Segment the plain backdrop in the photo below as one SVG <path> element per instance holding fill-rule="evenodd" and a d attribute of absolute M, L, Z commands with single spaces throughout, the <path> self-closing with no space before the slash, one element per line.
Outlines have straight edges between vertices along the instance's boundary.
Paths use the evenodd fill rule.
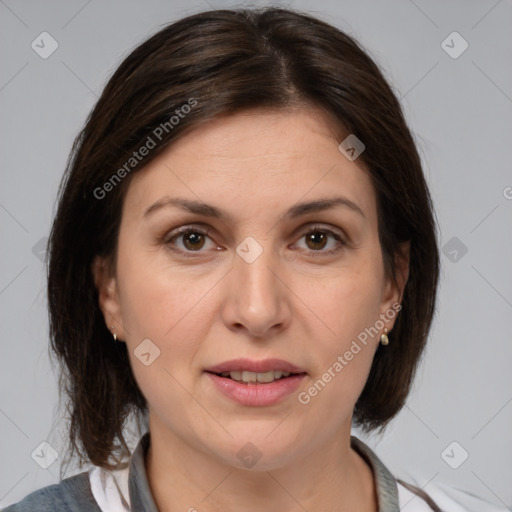
<path fill-rule="evenodd" d="M 406 407 L 382 435 L 362 436 L 397 476 L 419 483 L 428 492 L 429 486 L 442 482 L 468 490 L 494 503 L 512 507 L 512 345 L 510 324 L 512 319 L 512 172 L 510 154 L 512 139 L 512 6 L 511 0 L 448 1 L 404 0 L 370 1 L 296 0 L 289 7 L 308 11 L 355 36 L 382 68 L 398 94 L 421 153 L 437 213 L 442 251 L 442 275 L 438 310 L 427 351 Z M 19 500 L 29 492 L 58 481 L 64 431 L 56 413 L 58 391 L 56 374 L 47 355 L 48 333 L 43 256 L 54 210 L 57 189 L 73 140 L 113 70 L 136 45 L 171 21 L 202 10 L 247 5 L 218 0 L 198 1 L 0 0 L 0 168 L 1 176 L 0 199 L 1 258 L 0 275 L 1 340 L 0 377 L 0 508 Z M 45 450 L 50 462 L 54 448 L 56 460 L 46 470 L 37 463 L 37 454 Z"/>

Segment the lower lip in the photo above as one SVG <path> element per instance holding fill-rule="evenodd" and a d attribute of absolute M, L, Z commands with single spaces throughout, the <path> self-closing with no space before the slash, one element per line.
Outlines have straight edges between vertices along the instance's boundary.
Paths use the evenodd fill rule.
<path fill-rule="evenodd" d="M 251 383 L 247 384 L 238 382 L 232 379 L 220 376 L 210 372 L 206 372 L 218 389 L 227 396 L 233 400 L 243 405 L 250 406 L 269 406 L 277 403 L 290 394 L 296 391 L 306 374 L 298 374 L 284 378 L 268 383 Z"/>

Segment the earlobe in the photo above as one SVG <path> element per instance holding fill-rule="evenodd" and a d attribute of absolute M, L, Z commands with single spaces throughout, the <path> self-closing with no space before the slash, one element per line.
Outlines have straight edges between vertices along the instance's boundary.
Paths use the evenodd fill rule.
<path fill-rule="evenodd" d="M 398 295 L 396 301 L 397 302 L 401 303 L 402 301 L 404 291 L 409 275 L 410 251 L 410 241 L 400 244 L 395 257 L 396 275 L 397 289 Z"/>
<path fill-rule="evenodd" d="M 397 311 L 397 306 L 401 305 L 405 288 L 409 275 L 410 242 L 408 241 L 400 244 L 395 254 L 395 280 L 390 276 L 387 280 L 386 288 L 383 300 L 383 304 L 385 309 L 384 314 L 393 310 L 392 320 L 387 327 L 389 332 L 393 328 L 395 316 Z"/>
<path fill-rule="evenodd" d="M 124 339 L 124 332 L 122 320 L 121 308 L 118 295 L 116 278 L 106 260 L 102 257 L 96 256 L 93 261 L 91 270 L 93 275 L 95 285 L 98 292 L 98 304 L 102 313 L 107 327 L 117 339 Z"/>

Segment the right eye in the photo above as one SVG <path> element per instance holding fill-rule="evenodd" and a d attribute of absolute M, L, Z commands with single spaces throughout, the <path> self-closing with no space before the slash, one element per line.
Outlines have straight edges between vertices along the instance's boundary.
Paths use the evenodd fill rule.
<path fill-rule="evenodd" d="M 207 242 L 207 239 L 211 241 L 214 248 L 216 246 L 208 235 L 209 230 L 205 230 L 195 227 L 185 226 L 187 227 L 181 228 L 177 231 L 170 233 L 165 242 L 172 250 L 188 256 L 192 253 L 205 252 L 201 250 Z"/>

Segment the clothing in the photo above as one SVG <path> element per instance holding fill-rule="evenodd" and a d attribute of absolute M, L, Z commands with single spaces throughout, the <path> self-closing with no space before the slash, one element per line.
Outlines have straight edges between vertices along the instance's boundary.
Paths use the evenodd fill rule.
<path fill-rule="evenodd" d="M 147 433 L 142 436 L 127 465 L 124 469 L 110 472 L 96 466 L 89 470 L 63 480 L 58 484 L 48 486 L 33 492 L 17 503 L 5 508 L 3 512 L 159 512 L 152 497 L 145 468 L 145 460 L 151 436 Z M 356 437 L 351 436 L 351 445 L 369 464 L 374 474 L 380 512 L 432 512 L 432 508 L 422 499 L 397 481 L 372 450 Z M 464 508 L 441 492 L 437 492 L 437 497 L 444 501 L 436 504 L 448 512 L 498 512 L 502 510 L 478 501 L 478 508 Z"/>

